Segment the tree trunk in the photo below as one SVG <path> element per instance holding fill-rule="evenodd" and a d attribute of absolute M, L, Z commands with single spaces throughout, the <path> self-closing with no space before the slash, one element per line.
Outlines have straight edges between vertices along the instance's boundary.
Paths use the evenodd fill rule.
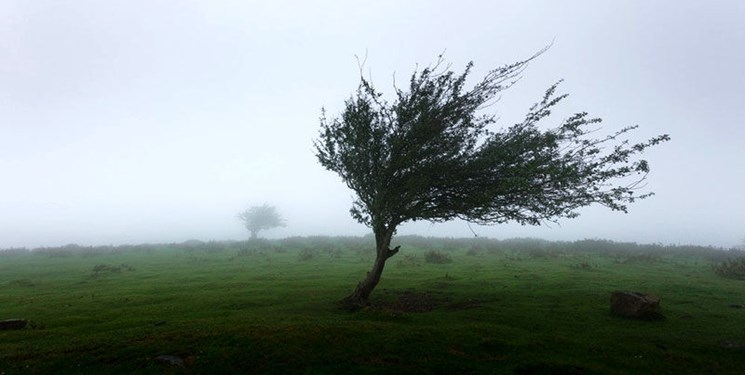
<path fill-rule="evenodd" d="M 353 293 L 345 298 L 341 301 L 342 305 L 348 309 L 352 310 L 356 310 L 368 305 L 370 295 L 379 282 L 387 259 L 399 252 L 400 245 L 393 249 L 389 248 L 393 233 L 395 229 L 383 229 L 374 229 L 376 240 L 376 258 L 372 270 L 368 273 L 364 280 L 358 283 Z"/>
<path fill-rule="evenodd" d="M 255 240 L 257 239 L 258 230 L 250 230 L 250 240 L 254 241 Z"/>

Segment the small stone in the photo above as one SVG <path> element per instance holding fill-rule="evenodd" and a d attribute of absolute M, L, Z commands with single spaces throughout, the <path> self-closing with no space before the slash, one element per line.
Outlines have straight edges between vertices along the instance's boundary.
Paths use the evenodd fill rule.
<path fill-rule="evenodd" d="M 27 324 L 27 320 L 23 319 L 10 319 L 6 320 L 0 321 L 0 330 L 17 330 L 25 328 Z"/>
<path fill-rule="evenodd" d="M 167 364 L 173 366 L 184 367 L 184 360 L 181 358 L 177 356 L 173 355 L 160 355 L 155 358 L 155 360 L 163 364 Z"/>

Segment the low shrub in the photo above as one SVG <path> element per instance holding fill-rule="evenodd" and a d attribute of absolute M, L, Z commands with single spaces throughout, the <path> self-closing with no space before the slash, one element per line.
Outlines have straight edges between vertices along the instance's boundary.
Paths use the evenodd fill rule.
<path fill-rule="evenodd" d="M 342 249 L 338 248 L 328 248 L 330 249 L 325 249 L 324 252 L 328 255 L 333 258 L 341 258 L 343 254 L 344 253 Z"/>
<path fill-rule="evenodd" d="M 397 263 L 402 266 L 418 266 L 420 265 L 415 254 L 404 254 L 402 258 L 398 260 L 400 261 Z"/>
<path fill-rule="evenodd" d="M 745 257 L 738 257 L 732 259 L 726 260 L 720 263 L 713 266 L 714 272 L 718 275 L 725 278 L 729 278 L 741 280 L 745 280 Z"/>
<path fill-rule="evenodd" d="M 452 259 L 450 255 L 434 250 L 429 250 L 431 251 L 426 252 L 424 257 L 426 262 L 429 263 L 443 264 L 452 262 Z"/>
<path fill-rule="evenodd" d="M 314 259 L 318 255 L 318 251 L 312 249 L 306 248 L 304 248 L 299 254 L 299 259 L 302 261 L 308 261 Z"/>
<path fill-rule="evenodd" d="M 475 256 L 480 254 L 480 250 L 474 247 L 470 247 L 466 252 L 466 255 L 471 256 Z"/>

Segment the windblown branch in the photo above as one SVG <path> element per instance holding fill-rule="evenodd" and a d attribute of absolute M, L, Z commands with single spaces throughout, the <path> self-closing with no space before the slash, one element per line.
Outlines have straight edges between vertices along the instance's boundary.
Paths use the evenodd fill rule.
<path fill-rule="evenodd" d="M 548 88 L 541 100 L 530 108 L 523 121 L 499 132 L 492 132 L 488 126 L 495 122 L 493 114 L 483 114 L 483 108 L 514 83 L 530 62 L 547 49 L 543 49 L 528 59 L 492 70 L 469 90 L 464 86 L 474 64 L 468 63 L 461 75 L 440 67 L 445 62 L 441 57 L 432 65 L 412 74 L 406 91 L 395 87 L 395 101 L 389 104 L 364 76 L 356 93 L 345 102 L 345 109 L 339 118 L 328 119 L 322 114 L 320 135 L 314 144 L 319 162 L 326 168 L 338 173 L 349 187 L 358 194 L 351 211 L 354 218 L 369 226 L 383 225 L 389 229 L 409 220 L 445 221 L 457 218 L 481 224 L 491 224 L 511 221 L 534 225 L 578 216 L 578 208 L 597 203 L 613 210 L 626 212 L 630 203 L 649 197 L 652 193 L 638 193 L 649 173 L 649 163 L 637 157 L 649 148 L 670 139 L 665 134 L 637 144 L 625 139 L 637 126 L 627 127 L 605 136 L 593 137 L 600 129 L 600 119 L 590 117 L 584 112 L 577 113 L 564 120 L 557 128 L 543 130 L 538 126 L 568 94 L 556 94 L 560 81 Z"/>

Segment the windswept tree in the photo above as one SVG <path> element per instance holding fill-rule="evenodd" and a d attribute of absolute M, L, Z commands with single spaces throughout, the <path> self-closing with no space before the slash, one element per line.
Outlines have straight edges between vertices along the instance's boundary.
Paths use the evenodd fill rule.
<path fill-rule="evenodd" d="M 556 94 L 558 83 L 549 87 L 542 99 L 531 107 L 522 122 L 494 131 L 489 126 L 495 123 L 495 115 L 483 111 L 498 99 L 498 95 L 513 84 L 531 60 L 539 56 L 542 51 L 528 59 L 494 69 L 468 89 L 465 84 L 474 63 L 469 63 L 460 75 L 444 67 L 442 57 L 434 65 L 413 73 L 405 90 L 394 86 L 395 98 L 390 104 L 364 75 L 355 93 L 347 100 L 339 117 L 328 118 L 323 110 L 319 137 L 314 142 L 316 156 L 322 166 L 338 174 L 357 195 L 350 212 L 353 218 L 371 228 L 375 237 L 377 254 L 372 269 L 344 301 L 350 306 L 364 305 L 380 280 L 386 261 L 399 251 L 399 246 L 390 249 L 391 242 L 398 226 L 409 221 L 445 222 L 456 218 L 479 224 L 515 223 L 539 225 L 565 218 L 577 217 L 579 208 L 597 203 L 616 211 L 626 212 L 628 203 L 651 196 L 652 192 L 636 193 L 649 172 L 648 162 L 637 157 L 648 148 L 670 139 L 667 135 L 661 135 L 640 143 L 632 143 L 624 137 L 637 126 L 626 127 L 597 137 L 601 120 L 583 112 L 572 115 L 552 127 L 538 126 L 568 94 Z"/>
<path fill-rule="evenodd" d="M 238 215 L 238 218 L 243 221 L 243 224 L 250 233 L 250 239 L 256 239 L 260 231 L 285 226 L 285 223 L 275 207 L 267 204 L 259 206 L 254 206 L 244 211 Z"/>

